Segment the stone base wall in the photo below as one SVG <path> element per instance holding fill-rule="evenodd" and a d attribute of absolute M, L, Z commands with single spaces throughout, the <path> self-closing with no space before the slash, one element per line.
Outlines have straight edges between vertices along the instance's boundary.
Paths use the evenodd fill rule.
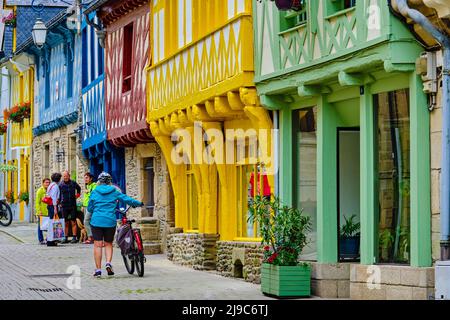
<path fill-rule="evenodd" d="M 176 234 L 171 234 L 167 236 L 167 258 L 176 264 L 189 267 L 198 270 L 215 270 L 217 262 L 217 248 L 216 243 L 219 238 L 219 235 L 211 234 L 190 234 L 178 233 Z"/>
<path fill-rule="evenodd" d="M 33 138 L 32 151 L 31 168 L 33 185 L 33 189 L 30 193 L 30 203 L 34 203 L 35 191 L 42 186 L 42 178 L 50 178 L 51 174 L 58 172 L 62 173 L 63 171 L 68 170 L 72 171 L 75 169 L 77 174 L 76 179 L 77 183 L 82 187 L 82 192 L 84 192 L 84 175 L 89 169 L 88 164 L 82 155 L 80 142 L 74 131 L 78 126 L 77 122 L 73 124 L 69 125 Z M 48 164 L 44 163 L 44 145 L 49 144 L 49 159 Z M 64 150 L 64 155 L 62 158 L 62 162 L 57 162 L 57 149 L 59 143 L 59 148 Z M 74 150 L 70 150 L 70 138 L 76 138 L 76 147 Z M 75 156 L 76 166 L 75 168 L 70 168 L 70 155 Z M 49 175 L 44 177 L 45 166 L 48 166 Z"/>
<path fill-rule="evenodd" d="M 434 268 L 417 268 L 406 266 L 390 266 L 384 265 L 368 266 L 353 264 L 350 271 L 350 299 L 380 300 L 426 300 L 433 299 L 434 295 Z M 381 280 L 377 286 L 377 279 Z"/>
<path fill-rule="evenodd" d="M 249 242 L 235 242 L 219 241 L 217 244 L 217 260 L 217 271 L 222 275 L 228 277 L 242 277 L 245 281 L 260 284 L 261 265 L 263 258 L 263 249 L 259 243 Z"/>
<path fill-rule="evenodd" d="M 311 264 L 311 287 L 313 295 L 323 298 L 350 298 L 350 264 L 324 264 L 313 262 Z"/>

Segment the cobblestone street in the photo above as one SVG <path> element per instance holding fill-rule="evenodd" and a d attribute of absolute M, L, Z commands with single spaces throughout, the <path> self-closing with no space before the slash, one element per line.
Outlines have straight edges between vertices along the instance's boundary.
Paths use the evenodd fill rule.
<path fill-rule="evenodd" d="M 49 247 L 37 245 L 36 234 L 36 224 L 14 224 L 9 227 L 0 227 L 0 300 L 9 299 L 34 300 L 108 300 L 112 299 L 129 300 L 151 300 L 155 299 L 170 300 L 256 300 L 269 299 L 260 292 L 260 286 L 239 280 L 223 277 L 212 272 L 202 272 L 175 265 L 166 259 L 165 255 L 147 256 L 144 279 L 127 273 L 118 249 L 115 249 L 113 263 L 116 275 L 112 277 L 103 276 L 99 279 L 92 278 L 93 266 L 92 245 L 74 245 L 68 244 L 55 247 Z M 81 289 L 69 289 L 66 283 L 75 283 L 67 269 L 71 266 L 78 266 L 81 270 Z"/>

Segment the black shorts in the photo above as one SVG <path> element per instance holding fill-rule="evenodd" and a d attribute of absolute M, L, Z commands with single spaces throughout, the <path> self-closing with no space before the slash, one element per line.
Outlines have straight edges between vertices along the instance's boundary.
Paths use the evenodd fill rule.
<path fill-rule="evenodd" d="M 95 227 L 91 225 L 92 234 L 94 239 L 94 241 L 103 241 L 109 243 L 113 243 L 116 230 L 116 227 L 107 228 L 99 227 Z"/>
<path fill-rule="evenodd" d="M 67 221 L 76 221 L 77 214 L 77 210 L 76 207 L 61 207 L 62 217 L 63 218 Z"/>

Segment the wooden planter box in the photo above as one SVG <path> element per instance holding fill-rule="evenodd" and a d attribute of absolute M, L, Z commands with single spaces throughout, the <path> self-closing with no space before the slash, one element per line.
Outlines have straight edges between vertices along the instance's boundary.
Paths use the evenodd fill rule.
<path fill-rule="evenodd" d="M 261 270 L 261 288 L 263 293 L 280 297 L 295 297 L 302 296 L 307 297 L 311 295 L 311 266 L 280 266 L 264 263 Z"/>

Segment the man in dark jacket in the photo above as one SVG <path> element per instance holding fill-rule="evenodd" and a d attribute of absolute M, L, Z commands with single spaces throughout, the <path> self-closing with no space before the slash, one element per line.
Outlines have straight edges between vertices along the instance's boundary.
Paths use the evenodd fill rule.
<path fill-rule="evenodd" d="M 76 221 L 77 213 L 77 198 L 79 198 L 81 193 L 81 188 L 76 182 L 71 180 L 69 172 L 65 171 L 63 173 L 63 181 L 59 184 L 60 194 L 60 205 L 63 216 L 65 220 L 65 240 L 61 243 L 68 243 L 68 239 L 69 225 L 71 226 L 72 232 L 72 239 L 71 243 L 78 243 L 77 234 L 77 225 Z"/>

